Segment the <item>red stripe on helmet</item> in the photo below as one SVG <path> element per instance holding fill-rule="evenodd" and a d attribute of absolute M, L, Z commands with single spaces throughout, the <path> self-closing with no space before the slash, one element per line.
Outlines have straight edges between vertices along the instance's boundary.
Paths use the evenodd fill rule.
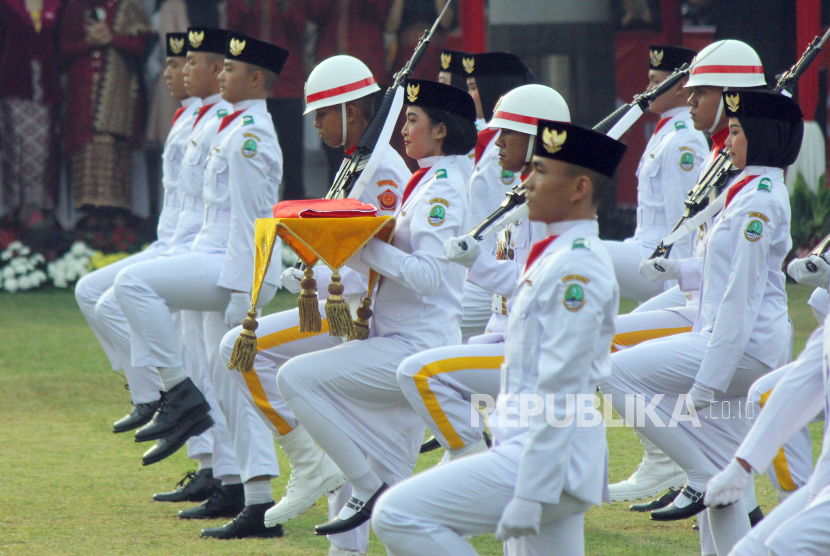
<path fill-rule="evenodd" d="M 521 115 L 503 111 L 499 111 L 494 114 L 494 119 L 502 119 L 516 122 L 525 124 L 534 125 L 534 126 L 538 124 L 538 118 L 529 117 Z"/>
<path fill-rule="evenodd" d="M 306 102 L 310 103 L 348 93 L 371 85 L 376 83 L 376 79 L 373 76 L 357 82 L 334 88 L 312 94 L 307 96 Z"/>
<path fill-rule="evenodd" d="M 697 66 L 691 71 L 692 75 L 700 74 L 719 73 L 759 74 L 763 74 L 763 66 L 722 65 L 707 65 L 705 66 Z"/>

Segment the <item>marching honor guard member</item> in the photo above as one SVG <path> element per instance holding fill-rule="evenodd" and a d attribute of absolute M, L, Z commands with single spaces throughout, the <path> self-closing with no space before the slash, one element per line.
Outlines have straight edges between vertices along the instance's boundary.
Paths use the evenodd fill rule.
<path fill-rule="evenodd" d="M 330 336 L 324 306 L 327 299 L 321 298 L 319 306 L 322 324 L 321 332 L 299 332 L 299 309 L 294 309 L 257 318 L 258 351 L 251 372 L 231 372 L 231 374 L 289 459 L 291 466 L 291 476 L 284 497 L 264 515 L 266 524 L 270 526 L 290 520 L 305 512 L 324 494 L 340 487 L 347 481 L 334 462 L 319 449 L 282 399 L 277 384 L 277 374 L 280 367 L 292 357 L 325 349 L 342 344 L 341 337 Z M 340 169 L 344 168 L 374 114 L 374 94 L 380 90 L 367 66 L 357 59 L 349 56 L 335 56 L 320 63 L 310 74 L 305 90 L 307 107 L 305 113 L 316 112 L 315 126 L 324 142 L 331 147 L 347 145 L 346 157 Z M 359 200 L 377 207 L 381 216 L 396 213 L 405 186 L 411 175 L 401 156 L 390 145 L 377 145 L 384 151 L 383 158 Z M 347 533 L 332 536 L 333 550 L 365 553 L 368 549 L 368 523 L 362 535 Z M 366 295 L 368 282 L 364 276 L 348 268 L 342 268 L 340 281 L 345 288 L 343 296 L 361 298 Z M 293 293 L 301 293 L 304 273 L 293 267 L 285 270 L 281 279 L 284 287 Z M 220 351 L 224 364 L 230 361 L 234 344 L 242 329 L 238 327 L 225 334 Z M 331 280 L 331 270 L 321 264 L 313 269 L 318 291 L 325 292 Z M 339 490 L 336 497 L 343 497 Z"/>
<path fill-rule="evenodd" d="M 132 359 L 158 368 L 165 390 L 162 406 L 151 423 L 137 433 L 137 441 L 163 439 L 143 456 L 148 465 L 172 454 L 192 431 L 200 429 L 207 417 L 204 398 L 182 370 L 178 343 L 169 314 L 173 308 L 204 312 L 203 322 L 209 369 L 216 398 L 226 419 L 239 465 L 246 506 L 236 519 L 223 527 L 203 530 L 202 536 L 219 538 L 274 537 L 282 535 L 281 527 L 265 529 L 263 515 L 273 504 L 270 479 L 279 474 L 273 443 L 267 429 L 244 398 L 219 357 L 219 345 L 225 333 L 244 319 L 249 308 L 254 265 L 254 220 L 269 215 L 271 206 L 277 201 L 282 169 L 282 156 L 265 100 L 289 53 L 278 47 L 239 34 L 229 33 L 223 71 L 219 76 L 221 96 L 233 105 L 233 113 L 222 118 L 208 157 L 203 194 L 205 206 L 203 226 L 194 241 L 190 254 L 157 260 L 120 274 L 116 280 L 116 293 L 133 330 Z M 265 280 L 268 287 L 260 300 L 265 304 L 274 294 L 277 277 L 269 275 Z"/>
<path fill-rule="evenodd" d="M 479 242 L 468 235 L 450 239 L 443 248 L 449 261 L 468 268 L 467 282 L 475 284 L 491 292 L 491 316 L 484 335 L 471 338 L 468 345 L 442 347 L 413 355 L 404 360 L 398 369 L 398 381 L 402 390 L 413 407 L 451 458 L 486 450 L 483 420 L 476 425 L 471 422 L 470 404 L 472 394 L 489 394 L 494 400 L 499 393 L 500 371 L 504 358 L 504 333 L 513 302 L 512 294 L 518 283 L 532 245 L 547 236 L 544 226 L 526 218 L 513 223 L 499 237 L 495 253 L 484 252 Z M 502 168 L 513 173 L 529 172 L 529 160 L 535 144 L 547 138 L 536 136 L 538 119 L 569 122 L 570 116 L 566 102 L 555 90 L 541 85 L 525 85 L 506 94 L 489 127 L 501 130 L 496 143 Z"/>
<path fill-rule="evenodd" d="M 466 74 L 470 93 L 473 97 L 484 126 L 494 118 L 501 98 L 515 88 L 533 82 L 533 75 L 517 56 L 507 53 L 495 52 L 462 57 L 462 66 Z M 521 183 L 520 172 L 512 172 L 502 167 L 495 141 L 499 131 L 495 126 L 480 130 L 474 154 L 474 165 L 468 188 L 470 203 L 470 220 L 473 225 L 478 224 L 493 212 L 503 201 L 506 193 Z M 462 340 L 466 343 L 470 337 L 483 333 L 491 314 L 490 308 L 491 292 L 467 281 L 464 293 L 464 314 L 462 322 Z M 482 242 L 482 250 L 495 254 L 496 240 L 495 236 L 488 236 Z M 526 153 L 529 162 L 531 145 Z"/>
<path fill-rule="evenodd" d="M 705 136 L 693 127 L 684 86 L 687 80 L 682 80 L 671 89 L 650 103 L 648 111 L 660 115 L 660 120 L 642 155 L 637 172 L 638 182 L 637 228 L 633 237 L 622 242 L 610 241 L 606 245 L 613 259 L 622 297 L 642 302 L 662 292 L 665 284 L 651 282 L 639 274 L 640 262 L 651 255 L 662 239 L 666 237 L 685 210 L 684 202 L 688 193 L 696 184 L 702 161 L 708 148 Z M 675 70 L 684 64 L 692 62 L 696 51 L 672 46 L 651 46 L 649 53 L 649 91 L 659 85 Z M 675 247 L 686 257 L 690 249 L 692 238 L 688 237 Z"/>
<path fill-rule="evenodd" d="M 594 396 L 598 382 L 610 374 L 610 347 L 619 298 L 612 262 L 597 234 L 596 210 L 626 149 L 623 144 L 596 132 L 563 122 L 539 121 L 532 175 L 526 180 L 529 219 L 546 224 L 550 237 L 534 244 L 513 297 L 505 337 L 505 357 L 501 372 L 501 389 L 492 427 L 497 445 L 488 452 L 428 470 L 389 490 L 379 500 L 371 523 L 390 553 L 402 556 L 422 554 L 456 556 L 477 554 L 464 537 L 491 532 L 504 541 L 506 555 L 584 555 L 584 515 L 592 505 L 600 505 L 606 495 L 607 449 L 604 424 L 599 419 L 595 426 L 577 426 L 569 396 Z M 547 407 L 532 415 L 521 415 L 519 396 L 541 396 Z M 556 428 L 546 421 L 546 414 L 565 424 Z"/>
<path fill-rule="evenodd" d="M 743 400 L 754 381 L 789 360 L 790 326 L 787 314 L 785 280 L 781 267 L 791 245 L 789 229 L 790 207 L 782 170 L 796 159 L 804 130 L 799 107 L 788 97 L 768 91 L 737 90 L 723 92 L 730 133 L 726 143 L 732 163 L 744 173 L 726 192 L 726 204 L 707 234 L 701 276 L 701 298 L 693 331 L 647 342 L 612 355 L 613 374 L 600 388 L 621 415 L 625 414 L 625 395 L 665 396 L 655 407 L 655 414 L 667 424 L 674 413 L 671 405 L 684 393 L 697 410 L 707 408 L 715 401 Z M 703 498 L 708 480 L 725 468 L 749 428 L 749 421 L 743 415 L 727 420 L 708 410 L 698 413 L 699 428 L 684 420 L 675 427 L 666 427 L 647 419 L 634 426 L 685 470 L 689 483 L 667 508 L 651 512 L 652 520 L 667 521 L 689 518 L 704 510 Z M 750 528 L 743 500 L 726 508 L 709 508 L 708 517 L 717 553 L 725 555 Z"/>
<path fill-rule="evenodd" d="M 332 534 L 354 529 L 369 520 L 374 503 L 385 488 L 410 476 L 417 459 L 425 427 L 400 390 L 396 377 L 397 366 L 409 355 L 433 347 L 460 343 L 461 299 L 465 269 L 449 262 L 443 254 L 445 240 L 460 235 L 468 227 L 466 188 L 456 158 L 465 155 L 475 143 L 475 107 L 470 95 L 450 86 L 428 81 L 409 80 L 406 84 L 406 119 L 402 132 L 408 156 L 417 160 L 420 167 L 406 186 L 396 220 L 392 245 L 375 238 L 361 251 L 360 259 L 350 263 L 367 274 L 369 268 L 381 274 L 367 340 L 349 342 L 329 349 L 295 357 L 283 365 L 277 377 L 281 395 L 316 443 L 327 453 L 351 482 L 352 497 L 334 520 L 316 527 L 317 534 Z"/>

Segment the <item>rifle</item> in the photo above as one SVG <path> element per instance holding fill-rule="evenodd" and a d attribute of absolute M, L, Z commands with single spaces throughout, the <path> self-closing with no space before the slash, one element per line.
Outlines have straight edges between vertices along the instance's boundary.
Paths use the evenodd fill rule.
<path fill-rule="evenodd" d="M 384 155 L 384 149 L 375 149 L 384 134 L 387 143 L 397 119 L 403 97 L 403 87 L 405 80 L 411 77 L 426 51 L 432 37 L 452 0 L 448 0 L 443 10 L 431 28 L 425 32 L 419 41 L 410 60 L 395 76 L 393 85 L 386 90 L 381 104 L 368 125 L 366 130 L 358 142 L 349 162 L 341 169 L 325 198 L 330 199 L 350 196 L 355 197 L 362 193 L 362 188 L 356 187 L 359 179 L 368 167 L 370 171 L 363 181 L 365 186 Z M 393 104 L 398 104 L 398 111 L 392 111 Z M 387 121 L 391 118 L 391 123 Z"/>
<path fill-rule="evenodd" d="M 733 168 L 727 153 L 720 151 L 710 167 L 695 187 L 689 194 L 689 198 L 685 201 L 686 209 L 680 220 L 674 227 L 668 237 L 664 239 L 649 258 L 668 257 L 675 241 L 684 234 L 675 234 L 680 228 L 695 229 L 697 225 L 691 226 L 686 223 L 691 220 L 719 196 L 731 177 L 740 171 Z M 771 90 L 791 97 L 793 90 L 799 79 L 818 55 L 824 42 L 830 37 L 830 29 L 821 37 L 817 36 L 808 46 L 801 58 L 790 69 L 780 76 L 776 86 Z M 827 250 L 830 245 L 830 235 L 819 246 Z M 823 253 L 813 253 L 819 255 Z"/>

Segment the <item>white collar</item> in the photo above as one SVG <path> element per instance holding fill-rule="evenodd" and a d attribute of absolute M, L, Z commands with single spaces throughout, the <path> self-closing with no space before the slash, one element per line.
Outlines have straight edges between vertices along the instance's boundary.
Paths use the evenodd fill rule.
<path fill-rule="evenodd" d="M 201 104 L 201 99 L 198 97 L 189 97 L 180 101 L 183 108 L 188 108 L 196 104 Z"/>
<path fill-rule="evenodd" d="M 263 99 L 248 99 L 233 104 L 233 112 L 238 112 L 242 111 L 259 106 L 265 106 L 267 102 Z"/>
<path fill-rule="evenodd" d="M 783 170 L 779 168 L 775 167 L 761 166 L 747 166 L 744 170 L 744 175 L 747 176 L 753 175 L 757 176 L 770 173 L 777 171 L 783 172 Z"/>
<path fill-rule="evenodd" d="M 202 100 L 203 105 L 208 105 L 215 104 L 223 100 L 220 93 L 216 93 L 218 94 L 211 95 L 207 97 Z"/>
<path fill-rule="evenodd" d="M 596 223 L 596 220 L 569 220 L 565 221 L 555 222 L 546 225 L 548 234 L 550 236 L 558 236 L 563 234 L 569 230 L 581 224 L 590 223 Z"/>
<path fill-rule="evenodd" d="M 691 107 L 685 106 L 681 106 L 669 110 L 665 112 L 660 115 L 661 119 L 670 118 L 675 116 L 684 112 L 689 112 Z"/>
<path fill-rule="evenodd" d="M 429 168 L 435 165 L 439 161 L 446 157 L 439 155 L 438 156 L 434 156 L 422 158 L 417 160 L 417 162 L 420 168 Z"/>

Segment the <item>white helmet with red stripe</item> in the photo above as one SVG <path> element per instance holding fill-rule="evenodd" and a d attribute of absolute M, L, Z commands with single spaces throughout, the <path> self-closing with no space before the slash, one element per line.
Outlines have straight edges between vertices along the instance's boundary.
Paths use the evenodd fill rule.
<path fill-rule="evenodd" d="M 691 73 L 685 87 L 707 86 L 724 87 L 754 87 L 766 85 L 762 63 L 758 55 L 752 47 L 745 43 L 737 40 L 723 40 L 711 44 L 699 52 L 693 61 Z"/>
<path fill-rule="evenodd" d="M 487 127 L 493 129 L 508 129 L 535 136 L 539 119 L 566 122 L 570 123 L 570 115 L 568 106 L 563 97 L 555 90 L 546 86 L 535 84 L 531 84 L 518 87 L 510 91 L 502 97 L 496 106 L 493 117 Z"/>
<path fill-rule="evenodd" d="M 318 64 L 309 76 L 305 86 L 306 114 L 320 108 L 344 103 L 361 98 L 380 90 L 370 70 L 363 62 L 351 56 L 343 55 L 338 55 L 329 58 Z"/>

